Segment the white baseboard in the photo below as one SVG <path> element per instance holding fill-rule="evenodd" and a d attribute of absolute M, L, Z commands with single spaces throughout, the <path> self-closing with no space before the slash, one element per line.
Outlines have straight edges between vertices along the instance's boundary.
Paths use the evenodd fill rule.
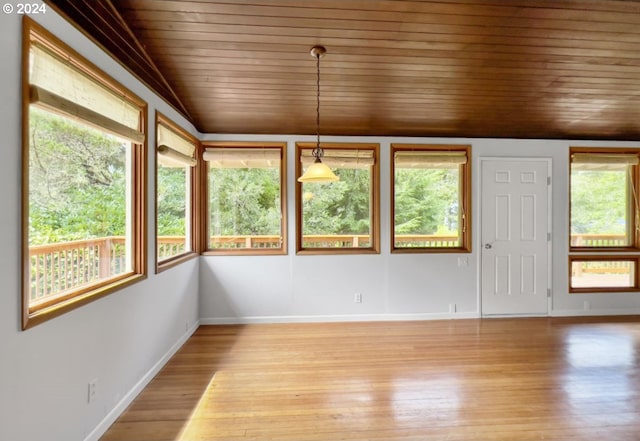
<path fill-rule="evenodd" d="M 374 321 L 406 321 L 429 320 L 465 319 L 480 318 L 477 312 L 464 313 L 445 313 L 393 314 L 371 314 L 349 315 L 311 315 L 289 316 L 252 316 L 230 317 L 214 317 L 200 318 L 200 324 L 205 325 L 240 324 L 288 323 L 307 323 L 330 322 L 351 322 Z"/>
<path fill-rule="evenodd" d="M 200 325 L 200 321 L 196 321 L 193 326 L 184 333 L 180 338 L 161 358 L 136 384 L 118 403 L 105 417 L 87 436 L 83 441 L 98 441 L 102 436 L 148 384 L 158 373 L 162 368 L 182 346 L 197 329 Z"/>
<path fill-rule="evenodd" d="M 288 316 L 251 316 L 229 317 L 206 317 L 200 318 L 200 324 L 205 325 L 248 324 L 291 323 L 345 322 L 378 321 L 403 321 L 436 320 L 491 318 L 543 317 L 564 317 L 597 316 L 640 315 L 640 308 L 633 309 L 601 309 L 579 310 L 558 310 L 550 311 L 548 315 L 508 315 L 482 316 L 476 312 L 450 313 L 416 313 L 343 315 L 310 315 Z"/>
<path fill-rule="evenodd" d="M 631 315 L 640 315 L 640 308 L 634 308 L 632 309 L 592 309 L 586 310 L 582 309 L 570 310 L 554 310 L 550 312 L 550 316 L 555 317 L 570 317 L 593 316 L 608 316 Z"/>
<path fill-rule="evenodd" d="M 546 314 L 489 314 L 483 315 L 480 317 L 484 319 L 505 318 L 529 318 L 544 317 L 548 317 L 549 315 L 545 313 Z"/>

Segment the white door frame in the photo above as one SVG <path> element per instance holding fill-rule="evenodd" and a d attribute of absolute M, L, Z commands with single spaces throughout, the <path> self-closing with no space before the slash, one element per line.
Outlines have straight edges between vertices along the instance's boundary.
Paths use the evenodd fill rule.
<path fill-rule="evenodd" d="M 553 277 L 552 270 L 553 266 L 552 261 L 552 244 L 554 239 L 552 217 L 552 188 L 553 184 L 552 173 L 552 157 L 505 157 L 483 156 L 479 158 L 480 172 L 477 174 L 479 178 L 478 192 L 476 196 L 476 201 L 478 201 L 478 223 L 476 231 L 480 232 L 476 236 L 475 245 L 480 253 L 477 259 L 478 265 L 478 272 L 477 285 L 478 289 L 477 300 L 477 308 L 480 318 L 484 317 L 482 309 L 482 253 L 483 247 L 482 236 L 483 208 L 481 203 L 483 191 L 483 186 L 482 171 L 484 162 L 495 161 L 520 161 L 524 162 L 533 161 L 546 162 L 548 174 L 549 182 L 547 186 L 547 217 L 548 229 L 551 239 L 547 241 L 548 264 L 547 273 L 547 317 L 549 315 L 553 305 L 552 301 L 553 297 L 552 283 Z M 524 315 L 519 314 L 517 315 L 505 314 L 504 316 L 517 316 L 521 317 Z M 491 315 L 491 317 L 500 317 L 500 315 Z"/>

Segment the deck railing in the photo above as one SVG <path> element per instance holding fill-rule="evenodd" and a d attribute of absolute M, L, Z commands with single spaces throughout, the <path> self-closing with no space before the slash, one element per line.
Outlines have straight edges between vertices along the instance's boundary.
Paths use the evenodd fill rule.
<path fill-rule="evenodd" d="M 186 241 L 184 236 L 159 236 L 157 243 L 157 256 L 158 260 L 161 260 L 184 253 L 186 248 Z"/>
<path fill-rule="evenodd" d="M 29 250 L 30 268 L 31 300 L 38 300 L 100 280 L 126 271 L 125 238 L 120 235 L 98 239 L 82 240 L 43 245 L 32 246 Z M 280 246 L 280 237 L 276 235 L 264 235 L 260 236 L 219 236 L 210 238 L 210 247 L 220 249 L 245 249 L 276 248 Z M 370 238 L 366 235 L 309 235 L 304 237 L 305 247 L 343 247 L 354 248 L 370 246 Z M 457 246 L 458 242 L 456 236 L 422 235 L 397 235 L 396 240 L 396 247 L 438 247 Z M 624 235 L 572 235 L 572 245 L 595 246 L 617 246 L 624 245 Z M 179 254 L 184 251 L 185 243 L 184 236 L 158 236 L 158 259 Z M 599 272 L 612 269 L 592 264 L 581 266 L 581 272 Z M 623 268 L 624 262 L 616 266 Z"/>
<path fill-rule="evenodd" d="M 436 235 L 395 235 L 395 246 L 398 248 L 407 248 L 434 247 L 438 248 L 449 247 L 457 247 L 460 245 L 458 236 Z"/>
<path fill-rule="evenodd" d="M 614 235 L 616 234 L 571 234 L 571 246 L 590 247 L 619 247 L 628 245 L 626 241 L 626 236 L 623 234 Z"/>
<path fill-rule="evenodd" d="M 217 249 L 239 249 L 276 248 L 280 247 L 280 237 L 275 235 L 253 236 L 236 235 L 238 236 L 213 236 L 210 240 L 210 247 Z M 304 235 L 304 248 L 348 248 L 371 247 L 370 235 Z M 453 247 L 458 246 L 458 236 L 430 235 L 396 235 L 396 247 Z"/>
<path fill-rule="evenodd" d="M 572 276 L 579 277 L 586 273 L 587 274 L 632 274 L 632 264 L 630 261 L 620 260 L 607 261 L 607 260 L 602 261 L 592 260 L 586 260 L 582 261 L 573 261 L 572 270 Z"/>
<path fill-rule="evenodd" d="M 79 287 L 126 271 L 126 261 L 125 240 L 124 236 L 112 236 L 98 239 L 82 240 L 34 246 L 29 247 L 31 295 L 30 300 L 39 300 L 48 296 Z"/>
<path fill-rule="evenodd" d="M 209 244 L 211 248 L 218 249 L 252 249 L 279 248 L 281 243 L 279 235 L 255 235 L 251 236 L 241 235 L 230 235 L 228 236 L 211 236 Z"/>
<path fill-rule="evenodd" d="M 261 236 L 212 236 L 210 239 L 210 246 L 215 249 L 250 249 L 273 248 L 279 248 L 281 244 L 280 236 L 274 235 L 263 235 Z M 304 246 L 318 248 L 332 248 L 334 247 L 347 248 L 370 247 L 370 235 L 304 235 Z"/>

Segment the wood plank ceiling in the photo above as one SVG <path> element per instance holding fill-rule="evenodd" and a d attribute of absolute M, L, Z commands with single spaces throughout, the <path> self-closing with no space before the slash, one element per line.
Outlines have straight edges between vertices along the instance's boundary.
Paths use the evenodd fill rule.
<path fill-rule="evenodd" d="M 583 0 L 466 0 L 410 1 L 398 0 L 229 0 L 211 1 L 147 0 L 104 0 L 115 9 L 163 78 L 155 82 L 170 86 L 161 92 L 190 118 L 199 130 L 206 133 L 315 134 L 315 59 L 308 54 L 312 45 L 323 44 L 329 53 L 321 60 L 321 134 L 343 135 L 445 136 L 640 140 L 640 3 L 635 1 Z M 85 0 L 51 1 L 72 18 L 79 4 L 96 4 Z M 95 27 L 79 24 L 98 39 Z"/>

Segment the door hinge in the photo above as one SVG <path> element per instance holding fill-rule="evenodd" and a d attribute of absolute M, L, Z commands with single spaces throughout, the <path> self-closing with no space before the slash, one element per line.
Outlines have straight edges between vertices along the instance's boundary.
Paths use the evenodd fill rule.
<path fill-rule="evenodd" d="M 547 234 L 547 241 L 550 242 L 551 240 L 551 234 L 549 231 Z"/>
<path fill-rule="evenodd" d="M 551 178 L 549 175 L 547 178 L 547 185 L 551 185 Z"/>
<path fill-rule="evenodd" d="M 551 296 L 551 290 L 549 287 L 547 290 L 547 297 L 550 298 Z"/>

